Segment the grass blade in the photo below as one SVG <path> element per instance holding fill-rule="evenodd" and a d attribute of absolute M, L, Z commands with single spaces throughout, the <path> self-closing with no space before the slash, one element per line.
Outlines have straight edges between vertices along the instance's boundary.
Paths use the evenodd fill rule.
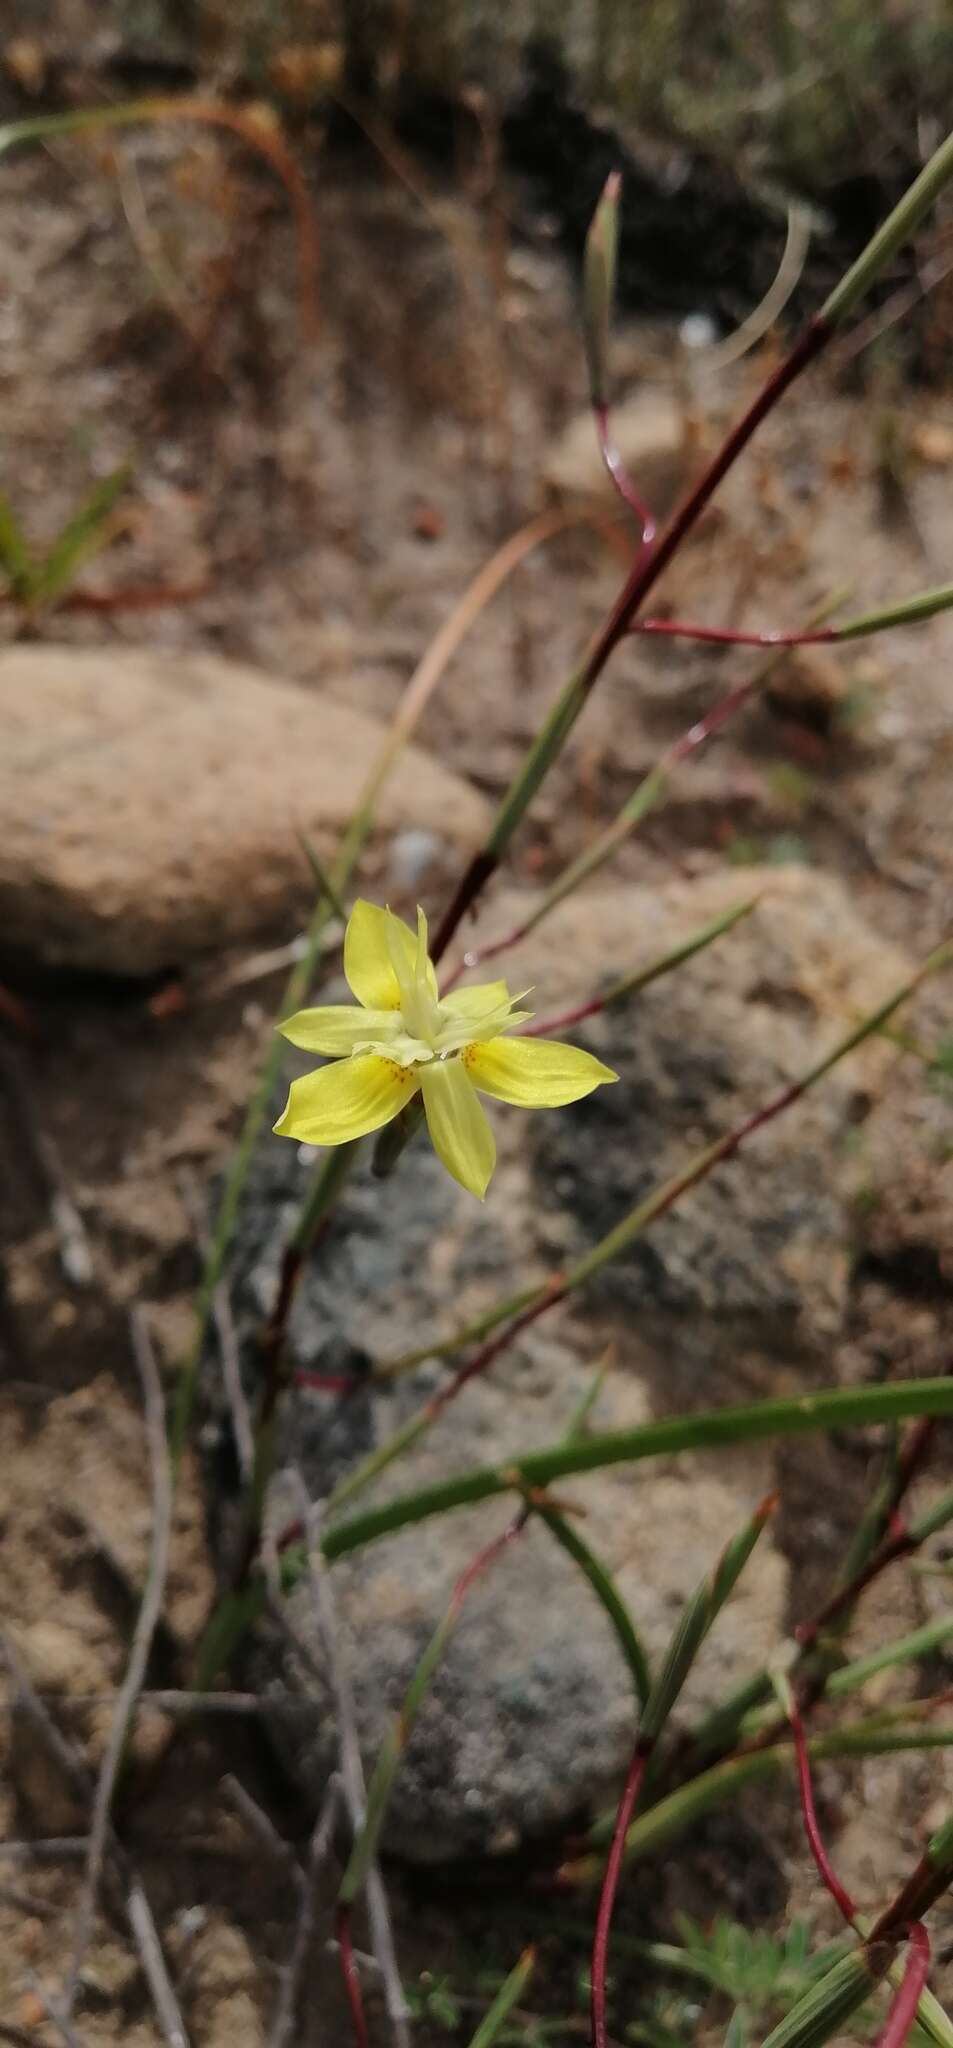
<path fill-rule="evenodd" d="M 96 485 L 64 527 L 37 569 L 29 599 L 34 606 L 54 604 L 66 591 L 82 565 L 104 549 L 114 536 L 115 528 L 112 515 L 132 476 L 131 464 L 123 464 Z"/>
<path fill-rule="evenodd" d="M 536 1952 L 534 1946 L 528 1946 L 523 1952 L 514 1968 L 507 1977 L 473 2036 L 468 2048 L 490 2048 L 500 2031 L 511 2010 L 518 2001 L 532 1975 L 536 1960 Z"/>

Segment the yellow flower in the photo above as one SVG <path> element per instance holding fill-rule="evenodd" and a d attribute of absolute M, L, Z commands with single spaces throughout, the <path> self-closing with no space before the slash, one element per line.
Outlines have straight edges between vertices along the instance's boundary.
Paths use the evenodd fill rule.
<path fill-rule="evenodd" d="M 340 1005 L 301 1010 L 278 1027 L 295 1046 L 331 1057 L 335 1062 L 294 1081 L 275 1132 L 314 1146 L 332 1146 L 356 1140 L 388 1123 L 421 1091 L 430 1137 L 441 1162 L 459 1183 L 482 1199 L 496 1163 L 496 1142 L 476 1091 L 522 1108 L 566 1105 L 618 1076 L 588 1052 L 558 1042 L 505 1036 L 532 1014 L 515 1008 L 504 981 L 462 988 L 440 998 L 429 953 L 426 917 L 418 907 L 416 934 L 389 910 L 359 899 L 351 913 L 344 939 L 344 972 L 358 1006 Z"/>

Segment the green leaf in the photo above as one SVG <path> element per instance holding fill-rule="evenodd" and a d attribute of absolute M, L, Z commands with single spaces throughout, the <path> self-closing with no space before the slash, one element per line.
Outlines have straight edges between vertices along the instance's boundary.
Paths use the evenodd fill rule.
<path fill-rule="evenodd" d="M 531 1977 L 535 1966 L 536 1956 L 535 1948 L 529 1946 L 523 1953 L 501 1987 L 489 2009 L 472 2037 L 469 2048 L 490 2048 L 500 2032 L 510 2011 L 519 1999 Z"/>
<path fill-rule="evenodd" d="M 119 499 L 127 489 L 132 473 L 131 465 L 125 464 L 114 471 L 93 489 L 64 527 L 36 571 L 30 596 L 34 605 L 49 605 L 63 595 L 84 563 L 103 550 L 113 536 L 112 514 Z"/>
<path fill-rule="evenodd" d="M 615 293 L 619 223 L 620 173 L 614 170 L 607 179 L 586 238 L 583 268 L 582 324 L 592 406 L 602 412 L 608 404 L 610 332 Z"/>
<path fill-rule="evenodd" d="M 36 571 L 33 557 L 22 528 L 7 498 L 0 493 L 0 566 L 8 578 L 13 595 L 22 602 L 28 601 L 32 593 Z"/>

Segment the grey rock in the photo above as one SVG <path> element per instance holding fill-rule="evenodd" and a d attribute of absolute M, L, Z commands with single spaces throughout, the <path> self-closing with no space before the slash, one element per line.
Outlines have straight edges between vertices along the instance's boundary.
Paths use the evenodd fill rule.
<path fill-rule="evenodd" d="M 276 1530 L 296 1513 L 292 1464 L 316 1500 L 441 1384 L 446 1368 L 433 1361 L 402 1377 L 375 1381 L 372 1367 L 475 1315 L 499 1297 L 575 1257 L 699 1148 L 786 1084 L 902 974 L 904 963 L 858 922 L 841 887 L 807 871 L 718 875 L 659 891 L 609 890 L 566 903 L 511 960 L 511 986 L 534 984 L 537 1013 L 556 1012 L 628 966 L 650 960 L 743 893 L 764 892 L 748 921 L 625 1008 L 573 1033 L 618 1068 L 620 1084 L 562 1112 L 526 1114 L 493 1106 L 501 1161 L 485 1207 L 455 1189 L 419 1136 L 387 1184 L 356 1176 L 302 1282 L 291 1323 L 294 1361 L 304 1371 L 354 1375 L 357 1390 L 346 1399 L 299 1386 L 289 1398 L 268 1517 Z M 745 1160 L 717 1171 L 566 1308 L 538 1322 L 376 1484 L 379 1499 L 561 1437 L 608 1341 L 617 1360 L 598 1401 L 596 1427 L 627 1427 L 653 1415 L 826 1381 L 847 1298 L 847 1233 L 840 1191 L 852 1130 L 883 1070 L 886 1048 L 871 1043 L 792 1111 L 753 1138 Z M 635 1727 L 630 1678 L 601 1608 L 542 1526 L 532 1523 L 473 1588 L 423 1709 L 395 1787 L 387 1838 L 391 1848 L 419 1862 L 502 1849 L 587 1815 L 619 1780 Z M 682 1602 L 771 1484 L 773 1467 L 769 1447 L 706 1458 L 672 1457 L 592 1476 L 559 1489 L 609 1566 L 652 1657 L 665 1646 Z M 341 1653 L 353 1685 L 361 1744 L 370 1762 L 460 1571 L 507 1520 L 513 1505 L 499 1500 L 418 1525 L 333 1567 Z M 249 1653 L 252 1680 L 275 1695 L 272 1738 L 302 1789 L 315 1800 L 335 1757 L 334 1711 L 308 1585 L 298 1585 L 289 1606 L 306 1658 L 266 1627 Z M 277 1139 L 257 1158 L 231 1283 L 250 1372 L 254 1330 L 271 1303 L 281 1248 L 314 1161 Z M 681 1711 L 696 1714 L 765 1657 L 784 1634 L 785 1568 L 767 1534 L 691 1674 Z M 494 907 L 487 930 L 505 929 L 521 907 L 513 898 Z M 279 1706 L 276 1696 L 290 1685 L 299 1705 Z"/>

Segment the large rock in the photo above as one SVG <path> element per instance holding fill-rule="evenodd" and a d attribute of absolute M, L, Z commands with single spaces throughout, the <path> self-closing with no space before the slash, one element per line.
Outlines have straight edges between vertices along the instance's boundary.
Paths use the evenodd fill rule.
<path fill-rule="evenodd" d="M 312 891 L 298 833 L 308 834 L 320 855 L 332 855 L 384 740 L 384 727 L 339 701 L 273 679 L 248 666 L 199 653 L 171 658 L 134 648 L 87 650 L 48 645 L 11 647 L 0 653 L 0 716 L 5 737 L 0 767 L 0 933 L 3 945 L 45 962 L 143 976 L 195 954 L 286 923 Z M 427 837 L 433 861 L 476 843 L 486 822 L 486 808 L 474 789 L 411 746 L 388 780 L 377 807 L 374 844 L 379 863 L 390 837 L 404 827 Z"/>
<path fill-rule="evenodd" d="M 619 1069 L 620 1084 L 560 1113 L 493 1109 L 501 1162 L 484 1208 L 454 1188 L 418 1137 L 387 1184 L 357 1175 L 302 1283 L 292 1320 L 293 1353 L 301 1368 L 359 1377 L 349 1399 L 299 1387 L 288 1400 L 281 1459 L 298 1467 L 315 1499 L 418 1406 L 447 1370 L 435 1362 L 388 1382 L 372 1369 L 579 1254 L 692 1153 L 788 1082 L 903 974 L 903 962 L 858 922 L 841 887 L 804 870 L 744 876 L 763 896 L 749 920 L 628 1006 L 573 1033 Z M 845 1212 L 838 1191 L 848 1141 L 891 1052 L 870 1043 L 605 1270 L 568 1312 L 556 1311 L 526 1333 L 378 1483 L 378 1498 L 559 1438 L 608 1340 L 617 1356 L 596 1412 L 597 1427 L 627 1426 L 651 1415 L 826 1382 L 846 1306 L 849 1269 Z M 532 1524 L 473 1591 L 427 1699 L 394 1790 L 388 1841 L 416 1860 L 499 1849 L 587 1813 L 616 1781 L 633 1738 L 633 1698 L 625 1666 L 600 1606 L 542 1526 Z M 768 1447 L 709 1457 L 670 1457 L 568 1483 L 560 1491 L 586 1515 L 580 1529 L 612 1569 L 652 1657 L 662 1650 L 683 1600 L 773 1481 Z M 352 1677 L 362 1746 L 371 1759 L 459 1572 L 513 1510 L 501 1500 L 424 1523 L 333 1567 L 342 1652 Z M 661 952 L 741 894 L 737 874 L 657 891 L 615 890 L 569 901 L 511 958 L 511 985 L 533 984 L 536 1011 L 549 1014 Z M 252 1650 L 252 1676 L 267 1690 L 292 1686 L 301 1705 L 274 1708 L 273 1737 L 299 1784 L 315 1799 L 335 1758 L 334 1712 L 307 1585 L 291 1595 L 291 1612 L 309 1661 L 267 1632 Z M 312 1157 L 273 1139 L 257 1158 L 233 1273 L 233 1294 L 250 1371 L 254 1331 L 272 1301 L 281 1247 L 312 1169 Z M 785 1633 L 784 1563 L 766 1535 L 692 1674 L 683 1710 L 695 1712 L 752 1669 Z M 270 1511 L 276 1527 L 298 1511 L 287 1468 L 276 1479 Z M 512 899 L 496 907 L 487 929 L 504 929 L 519 907 Z"/>

